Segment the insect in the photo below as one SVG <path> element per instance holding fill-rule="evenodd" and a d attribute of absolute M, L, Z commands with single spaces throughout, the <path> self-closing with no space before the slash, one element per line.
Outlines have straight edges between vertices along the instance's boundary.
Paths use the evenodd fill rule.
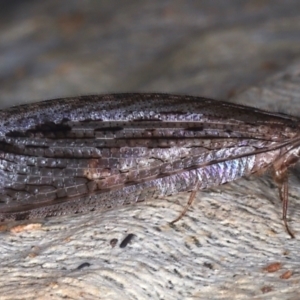
<path fill-rule="evenodd" d="M 294 237 L 287 224 L 288 191 L 287 170 L 298 161 L 300 149 L 300 119 L 282 114 L 272 113 L 254 108 L 210 99 L 189 96 L 162 94 L 137 94 L 132 93 L 66 98 L 12 107 L 0 111 L 0 221 L 21 220 L 92 211 L 96 209 L 107 209 L 173 194 L 183 191 L 191 191 L 189 205 L 193 200 L 197 190 L 223 184 L 251 174 L 263 174 L 267 169 L 273 172 L 275 181 L 278 185 L 283 207 L 283 221 L 290 236 Z"/>

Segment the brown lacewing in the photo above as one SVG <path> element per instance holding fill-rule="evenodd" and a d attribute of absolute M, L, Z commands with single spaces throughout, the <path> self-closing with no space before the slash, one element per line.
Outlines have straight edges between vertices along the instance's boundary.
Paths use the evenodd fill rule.
<path fill-rule="evenodd" d="M 287 169 L 298 161 L 300 152 L 300 118 L 265 111 L 240 105 L 198 97 L 162 94 L 112 94 L 99 96 L 87 96 L 60 99 L 12 107 L 0 111 L 0 221 L 31 219 L 91 211 L 98 209 L 107 209 L 173 194 L 183 191 L 191 191 L 189 205 L 193 200 L 197 190 L 223 184 L 251 174 L 261 174 L 269 169 L 273 171 L 283 205 L 283 220 L 288 233 L 293 237 L 286 220 L 288 201 Z"/>

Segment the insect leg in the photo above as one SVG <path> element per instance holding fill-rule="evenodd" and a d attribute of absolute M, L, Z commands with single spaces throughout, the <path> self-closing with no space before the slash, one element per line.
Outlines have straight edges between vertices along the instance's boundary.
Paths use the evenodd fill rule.
<path fill-rule="evenodd" d="M 283 214 L 283 221 L 286 229 L 291 238 L 295 238 L 294 234 L 291 231 L 288 226 L 287 221 L 287 217 L 288 199 L 288 183 L 287 178 L 279 187 L 279 192 L 280 198 L 282 202 Z"/>
<path fill-rule="evenodd" d="M 198 181 L 195 186 L 193 190 L 191 192 L 188 202 L 181 213 L 180 214 L 177 218 L 170 222 L 170 224 L 173 224 L 180 220 L 186 213 L 188 209 L 189 209 L 193 202 L 195 198 L 197 192 L 199 188 L 199 181 Z"/>

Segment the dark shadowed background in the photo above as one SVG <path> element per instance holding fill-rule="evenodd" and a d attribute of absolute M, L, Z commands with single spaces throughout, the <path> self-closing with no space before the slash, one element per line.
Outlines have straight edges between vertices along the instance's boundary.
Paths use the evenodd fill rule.
<path fill-rule="evenodd" d="M 217 1 L 213 0 L 108 1 L 32 0 L 28 1 L 0 1 L 0 95 L 1 107 L 28 102 L 75 95 L 124 92 L 165 92 L 198 95 L 232 101 L 300 115 L 300 0 Z M 185 218 L 173 227 L 167 223 L 180 213 L 189 196 L 185 193 L 163 200 L 105 212 L 46 220 L 20 228 L 2 227 L 0 251 L 1 259 L 0 299 L 265 299 L 299 299 L 300 279 L 300 226 L 299 181 L 295 170 L 292 177 L 291 203 L 289 208 L 290 226 L 297 236 L 291 241 L 280 221 L 281 209 L 276 189 L 269 177 L 243 180 L 198 194 L 198 200 Z M 279 271 L 272 273 L 262 270 L 266 265 L 279 261 L 282 265 Z M 120 243 L 129 232 L 135 236 L 127 247 L 119 248 Z M 288 280 L 280 277 L 287 270 L 293 274 Z M 117 246 L 112 247 L 112 239 L 117 239 Z M 76 268 L 86 262 L 85 268 Z"/>
<path fill-rule="evenodd" d="M 227 1 L 165 1 L 35 1 L 1 1 L 0 42 L 0 71 L 1 101 L 3 105 L 52 98 L 85 94 L 136 91 L 146 91 L 184 93 L 226 99 L 258 83 L 300 57 L 300 5 L 298 0 L 246 1 L 231 0 Z"/>

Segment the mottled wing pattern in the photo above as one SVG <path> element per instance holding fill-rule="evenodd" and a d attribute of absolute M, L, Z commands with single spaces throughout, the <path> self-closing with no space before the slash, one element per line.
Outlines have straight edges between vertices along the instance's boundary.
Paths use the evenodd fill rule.
<path fill-rule="evenodd" d="M 283 115 L 270 113 L 256 109 L 204 98 L 161 94 L 117 94 L 100 96 L 88 96 L 55 100 L 14 107 L 0 111 L 0 221 L 24 219 L 88 211 L 98 208 L 108 208 L 193 189 L 197 181 L 201 181 L 200 189 L 230 181 L 257 171 L 257 167 L 266 168 L 297 139 L 298 119 Z M 272 154 L 267 160 L 264 155 L 257 164 L 259 154 L 267 152 Z"/>

